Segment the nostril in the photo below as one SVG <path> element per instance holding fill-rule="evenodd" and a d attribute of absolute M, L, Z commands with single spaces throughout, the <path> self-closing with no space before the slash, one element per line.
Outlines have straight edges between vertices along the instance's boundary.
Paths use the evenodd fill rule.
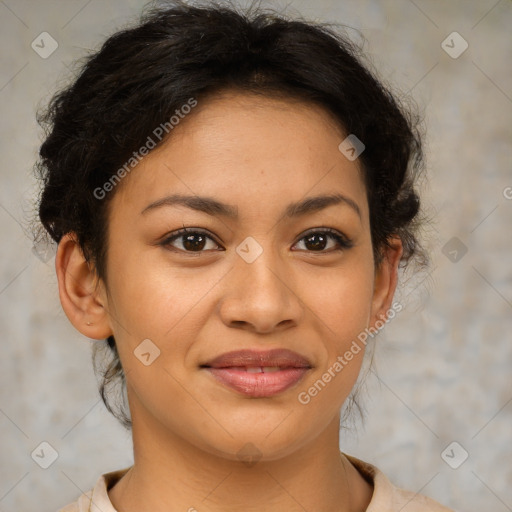
<path fill-rule="evenodd" d="M 246 322 L 244 321 L 233 320 L 231 323 L 234 325 L 238 326 L 242 326 L 246 324 Z"/>

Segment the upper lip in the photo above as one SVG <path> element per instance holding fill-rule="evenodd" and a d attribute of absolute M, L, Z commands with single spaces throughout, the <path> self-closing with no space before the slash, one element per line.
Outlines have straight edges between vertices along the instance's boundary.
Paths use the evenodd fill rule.
<path fill-rule="evenodd" d="M 200 366 L 213 368 L 252 367 L 312 368 L 309 360 L 295 352 L 287 349 L 276 349 L 263 351 L 247 349 L 225 353 Z"/>

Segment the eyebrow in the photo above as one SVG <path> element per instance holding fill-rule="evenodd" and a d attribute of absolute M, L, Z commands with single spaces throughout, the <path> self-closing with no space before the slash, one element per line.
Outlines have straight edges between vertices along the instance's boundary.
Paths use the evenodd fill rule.
<path fill-rule="evenodd" d="M 238 217 L 238 208 L 218 201 L 212 198 L 201 196 L 197 196 L 174 194 L 160 199 L 153 202 L 144 208 L 140 214 L 166 206 L 172 206 L 179 205 L 214 216 L 219 215 L 227 218 L 236 220 Z M 361 219 L 361 212 L 359 207 L 355 201 L 348 197 L 342 194 L 334 194 L 330 195 L 321 195 L 312 197 L 296 202 L 289 204 L 284 211 L 284 217 L 289 218 L 293 218 L 316 212 L 324 209 L 330 206 L 342 204 L 348 205 Z"/>

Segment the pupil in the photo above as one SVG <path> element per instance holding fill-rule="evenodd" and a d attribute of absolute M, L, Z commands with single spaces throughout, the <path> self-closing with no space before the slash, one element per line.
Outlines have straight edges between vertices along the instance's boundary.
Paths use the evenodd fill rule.
<path fill-rule="evenodd" d="M 186 249 L 194 251 L 195 250 L 200 250 L 204 248 L 205 242 L 205 238 L 203 235 L 197 234 L 190 234 L 192 235 L 187 235 L 185 236 L 183 244 Z M 193 242 L 193 238 L 199 239 L 201 240 L 195 243 Z"/>
<path fill-rule="evenodd" d="M 320 234 L 313 234 L 308 237 L 306 241 L 306 245 L 309 250 L 308 244 L 312 245 L 313 250 L 316 249 L 324 249 L 325 247 L 326 237 Z M 320 240 L 320 242 L 318 243 L 310 242 L 315 238 Z"/>

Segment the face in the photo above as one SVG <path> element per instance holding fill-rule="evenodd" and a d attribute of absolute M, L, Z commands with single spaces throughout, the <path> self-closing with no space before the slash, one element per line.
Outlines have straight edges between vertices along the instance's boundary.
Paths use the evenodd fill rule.
<path fill-rule="evenodd" d="M 105 306 L 125 372 L 134 430 L 156 432 L 231 460 L 250 442 L 269 460 L 281 457 L 312 442 L 339 420 L 339 411 L 358 377 L 364 350 L 358 351 L 340 370 L 336 363 L 349 349 L 362 331 L 377 320 L 383 304 L 377 300 L 379 281 L 374 265 L 366 193 L 358 161 L 349 161 L 337 148 L 346 135 L 328 114 L 316 106 L 227 92 L 200 105 L 172 131 L 172 137 L 162 146 L 147 155 L 119 185 L 110 204 Z"/>

